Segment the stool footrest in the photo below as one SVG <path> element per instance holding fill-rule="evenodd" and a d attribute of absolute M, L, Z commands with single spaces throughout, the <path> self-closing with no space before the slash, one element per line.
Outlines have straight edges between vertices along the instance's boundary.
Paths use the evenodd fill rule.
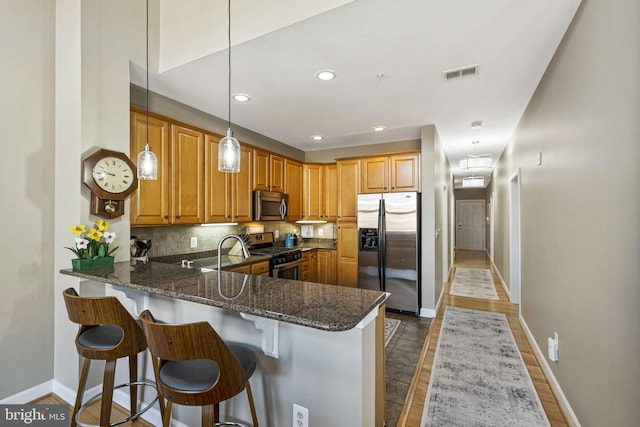
<path fill-rule="evenodd" d="M 136 386 L 152 387 L 156 393 L 156 397 L 146 406 L 142 408 L 136 413 L 117 421 L 110 423 L 110 426 L 116 426 L 127 422 L 137 418 L 146 412 L 152 407 L 153 407 L 158 400 L 156 385 L 154 382 L 148 381 L 138 381 L 134 382 L 130 382 L 121 384 L 114 386 L 114 390 L 125 387 Z M 82 413 L 88 405 L 92 404 L 102 396 L 102 393 L 98 393 L 85 402 L 78 410 L 76 416 L 76 422 L 79 427 L 100 427 L 99 425 L 83 423 L 80 419 Z"/>

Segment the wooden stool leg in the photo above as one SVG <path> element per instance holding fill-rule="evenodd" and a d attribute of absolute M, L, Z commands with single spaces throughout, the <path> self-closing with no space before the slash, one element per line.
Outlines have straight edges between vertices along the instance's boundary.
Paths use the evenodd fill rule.
<path fill-rule="evenodd" d="M 163 416 L 163 427 L 170 427 L 172 403 L 170 400 L 167 400 Z"/>
<path fill-rule="evenodd" d="M 213 427 L 214 423 L 215 411 L 214 405 L 204 405 L 201 409 L 201 422 L 202 427 Z"/>
<path fill-rule="evenodd" d="M 255 407 L 252 393 L 249 381 L 246 381 L 245 386 L 249 402 L 251 413 L 252 415 L 253 427 L 258 427 L 258 423 L 256 411 Z"/>
<path fill-rule="evenodd" d="M 219 403 L 216 403 L 212 406 L 214 406 L 214 422 L 220 422 L 220 418 Z"/>
<path fill-rule="evenodd" d="M 105 362 L 105 368 L 103 382 L 103 391 L 101 404 L 100 423 L 100 427 L 110 427 L 110 418 L 114 386 L 116 364 L 116 360 L 109 360 Z"/>
<path fill-rule="evenodd" d="M 136 355 L 132 355 L 134 356 L 129 356 L 129 379 L 130 383 L 138 382 L 137 364 L 138 360 Z M 137 385 L 130 385 L 130 413 L 132 417 L 137 411 Z"/>
<path fill-rule="evenodd" d="M 86 385 L 87 378 L 90 365 L 90 359 L 84 358 L 84 360 L 80 375 L 79 382 L 76 399 L 71 418 L 71 422 L 70 427 L 77 427 L 76 419 L 76 415 L 81 405 Z"/>

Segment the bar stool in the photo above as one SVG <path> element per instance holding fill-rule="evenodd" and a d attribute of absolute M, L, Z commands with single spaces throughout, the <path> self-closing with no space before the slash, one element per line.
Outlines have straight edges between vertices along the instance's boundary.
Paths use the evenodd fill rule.
<path fill-rule="evenodd" d="M 114 426 L 135 419 L 154 405 L 158 398 L 137 412 L 137 386 L 156 386 L 152 383 L 137 381 L 137 355 L 147 348 L 145 336 L 140 326 L 115 297 L 80 297 L 74 288 L 68 288 L 63 293 L 65 303 L 69 318 L 72 322 L 80 325 L 75 341 L 78 354 L 84 358 L 76 399 L 71 420 L 71 427 L 84 424 L 79 421 L 80 415 L 85 407 L 102 396 L 100 415 L 100 427 Z M 82 406 L 82 402 L 91 360 L 104 360 L 105 364 L 102 393 L 90 399 Z M 111 408 L 114 388 L 130 387 L 130 416 L 110 424 Z M 129 383 L 114 386 L 115 373 L 117 358 L 129 357 Z"/>
<path fill-rule="evenodd" d="M 176 325 L 158 323 L 148 309 L 141 313 L 140 317 L 152 357 L 158 393 L 161 400 L 167 400 L 163 413 L 163 427 L 170 427 L 172 403 L 190 406 L 201 406 L 202 426 L 219 425 L 242 425 L 234 422 L 219 422 L 219 403 L 240 393 L 246 389 L 254 427 L 259 427 L 249 380 L 256 368 L 256 357 L 248 345 L 225 343 L 208 322 L 199 322 Z"/>

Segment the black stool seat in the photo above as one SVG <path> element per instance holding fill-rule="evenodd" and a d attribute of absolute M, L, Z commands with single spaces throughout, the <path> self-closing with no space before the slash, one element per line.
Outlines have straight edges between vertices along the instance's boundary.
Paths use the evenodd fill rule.
<path fill-rule="evenodd" d="M 250 346 L 237 343 L 225 343 L 208 321 L 174 325 L 158 323 L 148 309 L 140 315 L 152 358 L 158 391 L 162 403 L 166 400 L 163 413 L 163 427 L 170 426 L 172 404 L 177 404 L 202 407 L 202 425 L 239 425 L 235 423 L 219 423 L 219 403 L 233 397 L 246 389 L 254 427 L 259 427 L 249 380 L 256 370 L 257 364 L 256 357 Z"/>

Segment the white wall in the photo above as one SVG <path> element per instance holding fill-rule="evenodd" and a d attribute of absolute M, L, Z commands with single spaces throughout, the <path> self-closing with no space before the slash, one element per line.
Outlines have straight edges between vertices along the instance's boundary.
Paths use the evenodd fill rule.
<path fill-rule="evenodd" d="M 3 125 L 3 165 L 0 169 L 0 195 L 3 211 L 0 232 L 2 239 L 0 262 L 2 273 L 2 297 L 0 301 L 0 361 L 2 376 L 0 383 L 0 399 L 37 385 L 50 379 L 53 374 L 53 285 L 52 274 L 55 250 L 53 246 L 54 154 L 54 2 L 39 0 L 7 0 L 2 2 L 0 21 L 1 92 L 0 113 Z"/>
<path fill-rule="evenodd" d="M 559 332 L 560 360 L 556 363 L 546 360 L 582 426 L 636 426 L 640 417 L 640 365 L 637 360 L 640 353 L 640 207 L 640 119 L 640 29 L 638 22 L 640 3 L 636 1 L 614 0 L 607 2 L 584 0 L 575 18 L 524 114 L 512 140 L 497 165 L 493 184 L 496 208 L 495 262 L 504 280 L 509 278 L 509 178 L 517 168 L 521 168 L 522 315 L 540 348 L 546 353 L 547 337 Z M 542 152 L 543 165 L 537 166 L 537 152 Z"/>

